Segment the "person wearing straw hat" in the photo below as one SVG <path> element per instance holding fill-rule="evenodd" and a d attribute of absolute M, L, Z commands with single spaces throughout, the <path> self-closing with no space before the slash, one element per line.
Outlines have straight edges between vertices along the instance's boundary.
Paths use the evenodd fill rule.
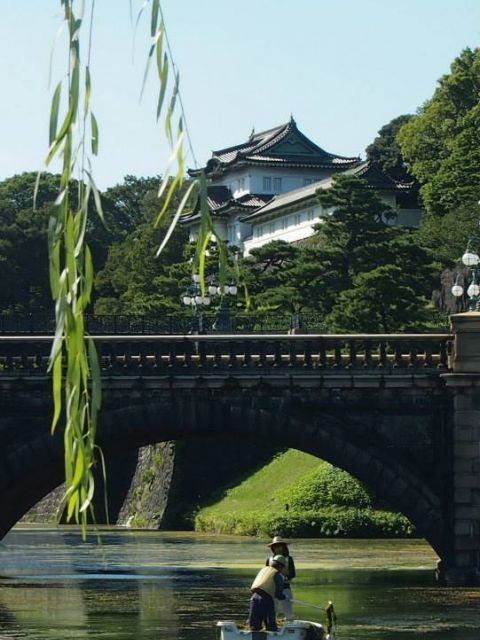
<path fill-rule="evenodd" d="M 264 624 L 266 631 L 278 631 L 275 612 L 274 598 L 282 600 L 286 597 L 283 594 L 283 577 L 281 572 L 286 565 L 286 560 L 282 555 L 276 554 L 270 561 L 268 565 L 263 567 L 258 573 L 252 584 L 250 589 L 252 593 L 250 600 L 248 623 L 251 631 L 260 631 Z"/>
<path fill-rule="evenodd" d="M 295 564 L 292 556 L 290 555 L 287 541 L 280 536 L 274 536 L 272 540 L 268 545 L 272 553 L 266 560 L 266 565 L 267 567 L 273 556 L 279 554 L 286 558 L 286 565 L 282 572 L 284 578 L 283 593 L 285 598 L 281 600 L 283 608 L 283 613 L 287 621 L 293 621 L 294 619 L 293 612 L 291 582 L 296 576 Z"/>

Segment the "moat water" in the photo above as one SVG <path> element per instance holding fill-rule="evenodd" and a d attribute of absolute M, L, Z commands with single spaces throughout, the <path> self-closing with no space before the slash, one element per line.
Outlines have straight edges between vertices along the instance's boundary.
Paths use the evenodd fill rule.
<path fill-rule="evenodd" d="M 18 638 L 34 640 L 80 639 L 125 640 L 216 640 L 216 620 L 226 619 L 244 623 L 248 611 L 249 585 L 266 557 L 266 541 L 232 537 L 124 530 L 102 530 L 100 544 L 92 534 L 85 544 L 73 528 L 45 529 L 14 529 L 0 544 L 0 640 Z M 435 554 L 424 541 L 300 540 L 291 542 L 291 551 L 296 561 L 298 576 L 293 585 L 295 599 L 320 607 L 333 600 L 338 614 L 337 640 L 480 640 L 480 589 L 439 587 L 434 579 Z M 296 618 L 325 622 L 321 609 L 297 604 L 295 608 Z"/>

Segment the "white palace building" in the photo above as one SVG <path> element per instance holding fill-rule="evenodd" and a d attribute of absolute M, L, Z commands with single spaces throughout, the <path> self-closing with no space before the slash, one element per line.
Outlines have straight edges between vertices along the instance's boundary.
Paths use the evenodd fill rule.
<path fill-rule="evenodd" d="M 411 190 L 411 184 L 397 182 L 369 162 L 356 157 L 344 157 L 326 152 L 311 141 L 298 129 L 292 117 L 288 123 L 260 133 L 252 133 L 245 143 L 215 151 L 203 169 L 209 182 L 208 201 L 216 233 L 231 245 L 235 245 L 247 256 L 251 250 L 274 240 L 298 242 L 314 234 L 314 227 L 327 212 L 318 203 L 316 191 L 331 188 L 333 176 L 342 173 L 358 176 L 366 180 L 384 201 L 397 211 L 396 224 L 413 227 L 418 226 L 422 210 L 402 206 Z M 191 240 L 196 238 L 200 216 L 198 202 L 192 212 L 184 218 L 184 223 L 189 226 Z M 197 176 L 201 170 L 188 170 L 191 177 Z"/>

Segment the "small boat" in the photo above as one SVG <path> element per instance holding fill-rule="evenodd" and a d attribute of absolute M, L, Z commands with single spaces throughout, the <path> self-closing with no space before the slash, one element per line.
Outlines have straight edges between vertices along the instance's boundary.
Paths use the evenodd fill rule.
<path fill-rule="evenodd" d="M 276 631 L 255 631 L 238 629 L 236 623 L 231 621 L 222 621 L 216 622 L 220 640 L 269 640 L 275 638 L 283 638 L 286 640 L 333 640 L 333 635 L 327 634 L 324 628 L 321 624 L 315 622 L 300 620 L 295 620 L 292 622 L 287 622 Z"/>

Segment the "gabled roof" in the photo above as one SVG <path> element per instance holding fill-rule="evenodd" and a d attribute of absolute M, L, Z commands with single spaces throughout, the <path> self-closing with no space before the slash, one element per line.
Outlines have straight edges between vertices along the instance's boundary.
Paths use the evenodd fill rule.
<path fill-rule="evenodd" d="M 238 198 L 233 198 L 231 191 L 228 187 L 222 185 L 220 186 L 207 186 L 207 204 L 212 215 L 216 216 L 220 216 L 233 210 L 242 211 L 247 215 L 253 211 L 263 206 L 272 199 L 273 195 L 246 193 Z M 191 213 L 182 217 L 180 222 L 187 223 L 198 218 L 200 214 L 200 201 L 198 198 Z"/>
<path fill-rule="evenodd" d="M 344 172 L 347 175 L 354 175 L 367 181 L 369 188 L 378 191 L 390 191 L 399 193 L 401 192 L 405 193 L 411 190 L 413 186 L 413 182 L 400 182 L 395 180 L 387 174 L 377 165 L 369 161 L 364 161 L 357 166 Z"/>
<path fill-rule="evenodd" d="M 321 169 L 328 169 L 335 171 L 348 169 L 359 162 L 359 157 L 343 157 L 328 152 L 315 144 L 302 133 L 298 129 L 293 117 L 287 123 L 259 133 L 252 133 L 245 143 L 211 152 L 212 156 L 203 169 L 207 176 L 218 175 L 228 172 L 242 165 L 253 165 L 279 167 L 295 167 Z M 189 170 L 191 177 L 199 174 L 201 169 Z"/>
<path fill-rule="evenodd" d="M 315 182 L 307 186 L 276 195 L 266 204 L 242 218 L 242 221 L 249 222 L 253 221 L 265 215 L 291 207 L 309 200 L 315 201 L 316 194 L 319 189 L 327 189 L 331 187 L 333 183 L 333 178 L 329 177 L 320 181 Z M 396 181 L 386 174 L 377 166 L 368 161 L 363 161 L 353 168 L 346 170 L 340 175 L 349 175 L 361 178 L 368 182 L 368 188 L 377 191 L 381 191 L 393 193 L 404 193 L 409 191 L 412 187 L 412 183 L 404 183 Z"/>

